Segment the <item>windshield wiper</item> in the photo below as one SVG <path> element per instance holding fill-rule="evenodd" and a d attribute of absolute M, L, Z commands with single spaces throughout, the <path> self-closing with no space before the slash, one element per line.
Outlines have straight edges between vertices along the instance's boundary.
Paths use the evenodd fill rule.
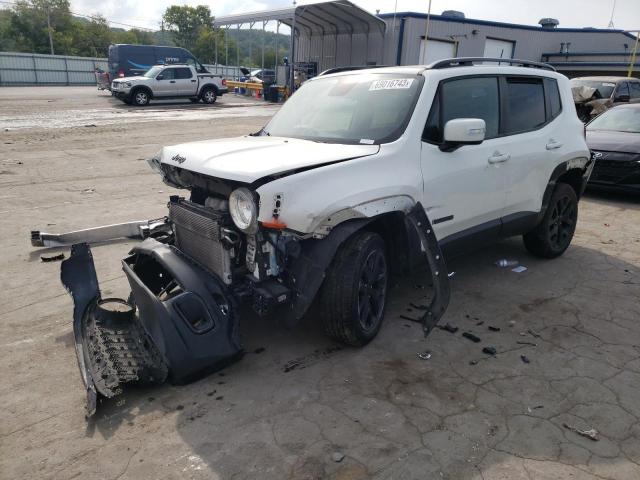
<path fill-rule="evenodd" d="M 265 130 L 264 127 L 259 130 L 259 131 L 252 133 L 251 133 L 248 135 L 254 137 L 263 136 L 270 136 L 270 133 Z"/>

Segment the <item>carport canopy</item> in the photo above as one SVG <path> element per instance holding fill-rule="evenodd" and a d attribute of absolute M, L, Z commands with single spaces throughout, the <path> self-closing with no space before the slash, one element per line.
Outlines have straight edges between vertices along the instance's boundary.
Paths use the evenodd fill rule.
<path fill-rule="evenodd" d="M 355 34 L 361 33 L 368 34 L 377 32 L 384 36 L 385 28 L 385 22 L 379 18 L 347 0 L 337 0 L 333 1 L 308 4 L 257 12 L 229 15 L 215 18 L 213 27 L 227 27 L 233 25 L 253 24 L 257 22 L 278 21 L 296 29 L 296 34 L 305 36 L 322 35 Z"/>

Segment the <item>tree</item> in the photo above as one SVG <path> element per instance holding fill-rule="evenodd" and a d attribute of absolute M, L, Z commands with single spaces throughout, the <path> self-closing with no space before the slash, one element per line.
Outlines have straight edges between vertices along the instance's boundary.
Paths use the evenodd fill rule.
<path fill-rule="evenodd" d="M 172 33 L 177 45 L 188 49 L 194 47 L 197 39 L 200 34 L 202 29 L 212 29 L 213 18 L 209 7 L 204 5 L 200 5 L 196 7 L 173 5 L 166 9 L 163 19 L 165 28 Z"/>
<path fill-rule="evenodd" d="M 64 54 L 68 51 L 72 43 L 73 20 L 69 8 L 69 0 L 18 0 L 13 8 L 8 31 L 9 36 L 13 38 L 19 49 L 38 53 L 50 53 L 49 34 L 49 28 L 47 22 L 48 13 L 51 27 L 54 46 L 56 53 Z"/>

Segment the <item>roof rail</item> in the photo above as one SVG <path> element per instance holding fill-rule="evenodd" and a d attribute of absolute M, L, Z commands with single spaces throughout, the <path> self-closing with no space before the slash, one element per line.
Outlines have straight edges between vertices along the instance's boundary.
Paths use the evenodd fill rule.
<path fill-rule="evenodd" d="M 317 75 L 320 76 L 348 71 L 356 70 L 369 69 L 389 67 L 386 65 L 369 65 L 367 66 L 352 66 L 336 67 L 328 69 Z"/>
<path fill-rule="evenodd" d="M 507 63 L 513 65 L 518 65 L 524 67 L 537 68 L 556 71 L 554 67 L 546 63 L 537 62 L 533 61 L 516 59 L 495 58 L 489 57 L 460 57 L 458 58 L 450 58 L 437 61 L 427 66 L 428 69 L 439 69 L 462 66 L 472 66 L 476 62 L 488 62 Z"/>

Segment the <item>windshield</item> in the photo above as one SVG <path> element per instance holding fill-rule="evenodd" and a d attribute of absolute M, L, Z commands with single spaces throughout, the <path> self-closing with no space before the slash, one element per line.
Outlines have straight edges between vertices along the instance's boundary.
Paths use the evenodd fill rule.
<path fill-rule="evenodd" d="M 615 83 L 609 82 L 598 81 L 590 80 L 581 80 L 573 79 L 570 83 L 571 87 L 580 87 L 584 86 L 597 89 L 595 96 L 600 99 L 607 98 L 611 97 L 611 93 L 612 94 L 615 87 Z"/>
<path fill-rule="evenodd" d="M 144 74 L 145 77 L 150 78 L 155 78 L 155 76 L 165 67 L 159 66 L 154 66 Z"/>
<path fill-rule="evenodd" d="M 626 132 L 636 133 L 640 133 L 640 108 L 631 108 L 625 107 L 623 108 L 614 108 L 607 111 L 602 114 L 595 119 L 587 126 L 587 130 L 602 130 Z"/>
<path fill-rule="evenodd" d="M 263 130 L 264 134 L 285 137 L 291 137 L 323 142 L 375 144 L 388 142 L 397 139 L 405 129 L 413 111 L 424 77 L 404 74 L 359 74 L 320 78 L 305 83 L 282 107 Z"/>

